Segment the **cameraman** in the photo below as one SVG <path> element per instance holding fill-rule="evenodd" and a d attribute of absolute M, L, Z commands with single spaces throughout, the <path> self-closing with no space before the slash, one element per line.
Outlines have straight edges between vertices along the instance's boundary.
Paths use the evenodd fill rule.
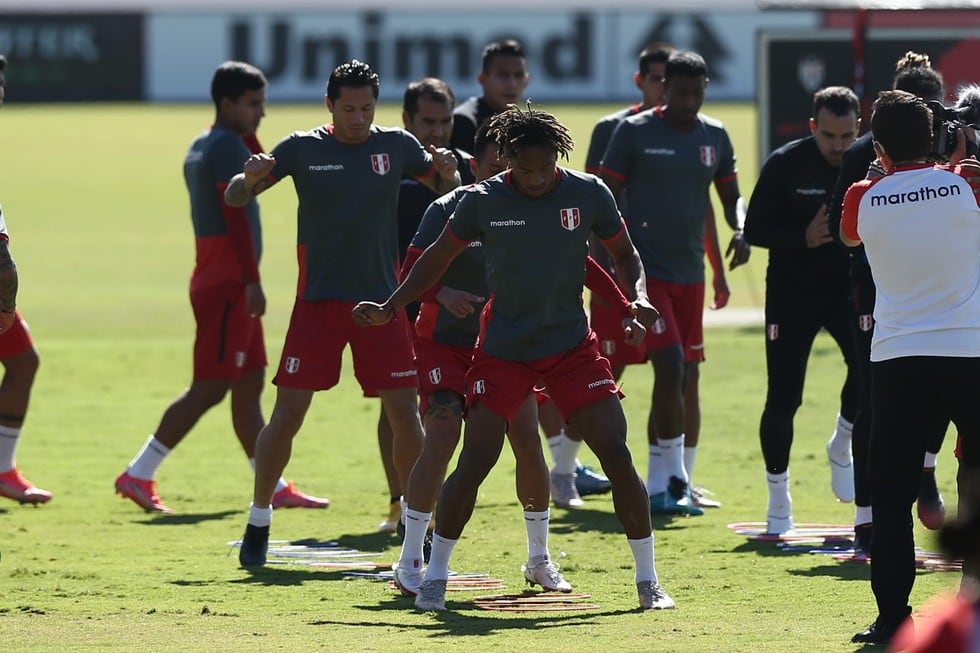
<path fill-rule="evenodd" d="M 976 196 L 980 166 L 975 159 L 961 161 L 968 137 L 976 139 L 973 130 L 960 129 L 950 165 L 930 163 L 933 113 L 919 97 L 903 91 L 884 91 L 875 102 L 871 124 L 874 148 L 885 175 L 853 184 L 845 195 L 840 231 L 842 243 L 853 247 L 863 243 L 877 291 L 870 359 L 872 367 L 870 465 L 874 534 L 872 542 L 872 587 L 878 607 L 878 618 L 866 629 L 853 636 L 852 642 L 887 643 L 911 611 L 908 601 L 915 577 L 914 542 L 910 511 L 917 492 L 929 426 L 942 419 L 953 419 L 962 440 L 962 467 L 977 468 L 980 454 L 980 412 L 974 407 L 980 392 L 980 207 Z"/>
<path fill-rule="evenodd" d="M 867 454 L 871 420 L 870 401 L 870 356 L 875 290 L 863 248 L 857 247 L 850 251 L 851 326 L 856 350 L 859 407 L 852 432 L 855 516 L 855 549 L 866 554 L 871 550 L 872 516 Z M 875 157 L 870 130 L 863 135 L 845 152 L 834 194 L 828 206 L 828 222 L 830 233 L 836 238 L 839 232 L 843 195 L 851 184 L 865 178 Z M 935 481 L 935 461 L 948 426 L 946 422 L 929 427 L 930 440 L 924 458 L 917 503 L 919 519 L 930 529 L 938 528 L 943 522 L 944 506 Z M 943 77 L 933 68 L 927 55 L 909 51 L 896 62 L 892 88 L 912 93 L 924 100 L 940 100 L 944 93 Z"/>

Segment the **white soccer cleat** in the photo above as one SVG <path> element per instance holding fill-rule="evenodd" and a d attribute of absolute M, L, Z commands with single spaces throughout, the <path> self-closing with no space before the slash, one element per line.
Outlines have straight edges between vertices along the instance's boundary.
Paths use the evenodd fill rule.
<path fill-rule="evenodd" d="M 636 583 L 640 609 L 646 610 L 657 610 L 672 609 L 676 608 L 676 603 L 659 584 L 653 581 L 642 581 Z"/>
<path fill-rule="evenodd" d="M 443 579 L 434 579 L 432 580 L 425 580 L 420 587 L 415 598 L 415 608 L 421 611 L 446 611 L 445 598 L 447 580 Z"/>
<path fill-rule="evenodd" d="M 393 579 L 395 584 L 404 596 L 412 597 L 416 597 L 423 582 L 423 571 L 420 562 L 417 568 L 407 564 L 403 565 L 400 560 L 392 566 L 393 572 Z"/>
<path fill-rule="evenodd" d="M 791 531 L 795 528 L 792 514 L 778 515 L 768 514 L 767 519 L 766 534 L 771 535 L 781 535 Z"/>
<path fill-rule="evenodd" d="M 845 456 L 833 449 L 833 438 L 827 443 L 827 452 L 831 473 L 831 483 L 832 491 L 839 501 L 847 503 L 852 502 L 855 496 L 853 462 L 850 447 L 847 451 Z"/>
<path fill-rule="evenodd" d="M 550 480 L 552 499 L 555 505 L 562 508 L 581 507 L 584 503 L 580 496 L 576 486 L 576 475 L 574 472 L 569 474 L 559 474 L 554 471 L 550 471 Z"/>
<path fill-rule="evenodd" d="M 536 564 L 532 565 L 529 563 L 522 566 L 522 570 L 529 585 L 537 584 L 547 591 L 554 591 L 567 593 L 572 591 L 572 586 L 563 577 L 557 564 L 550 560 L 546 559 Z"/>

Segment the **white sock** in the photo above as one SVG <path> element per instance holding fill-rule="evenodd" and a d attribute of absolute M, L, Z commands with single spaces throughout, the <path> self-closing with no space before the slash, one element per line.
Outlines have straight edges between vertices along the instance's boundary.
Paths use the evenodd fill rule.
<path fill-rule="evenodd" d="M 281 476 L 278 481 L 274 492 L 277 493 L 288 486 L 288 482 Z M 249 458 L 248 460 L 251 468 L 254 474 L 255 468 L 255 458 Z"/>
<path fill-rule="evenodd" d="M 447 580 L 449 571 L 449 561 L 452 551 L 458 540 L 452 540 L 444 538 L 434 533 L 432 540 L 432 548 L 429 562 L 424 575 L 424 580 Z"/>
<path fill-rule="evenodd" d="M 0 425 L 0 472 L 7 472 L 15 467 L 15 451 L 17 443 L 21 430 L 22 429 L 18 428 Z"/>
<path fill-rule="evenodd" d="M 923 468 L 935 468 L 938 456 L 938 453 L 929 452 L 927 451 L 924 456 Z M 0 431 L 0 435 L 4 435 L 2 431 Z"/>
<path fill-rule="evenodd" d="M 248 524 L 259 527 L 270 526 L 273 512 L 273 508 L 270 506 L 266 508 L 258 508 L 251 504 L 249 513 Z"/>
<path fill-rule="evenodd" d="M 648 463 L 647 486 L 648 495 L 652 496 L 666 491 L 667 483 L 667 478 L 665 472 L 662 453 L 659 444 L 651 444 L 648 449 Z"/>
<path fill-rule="evenodd" d="M 846 465 L 851 460 L 851 445 L 853 424 L 838 414 L 837 419 L 837 425 L 833 434 L 828 444 L 828 453 L 835 461 L 842 465 Z"/>
<path fill-rule="evenodd" d="M 137 455 L 129 464 L 127 471 L 131 477 L 143 480 L 153 480 L 153 479 L 158 468 L 171 450 L 156 439 L 154 435 L 151 435 Z"/>
<path fill-rule="evenodd" d="M 658 578 L 655 567 L 654 550 L 654 542 L 653 533 L 649 536 L 641 539 L 627 539 L 635 561 L 635 580 L 637 583 L 645 581 L 651 581 L 658 584 Z"/>
<path fill-rule="evenodd" d="M 693 470 L 697 452 L 697 446 L 685 446 L 683 452 L 683 458 L 684 466 L 690 480 L 693 479 Z"/>
<path fill-rule="evenodd" d="M 872 506 L 856 506 L 854 522 L 855 525 L 872 524 Z"/>
<path fill-rule="evenodd" d="M 660 438 L 659 444 L 663 458 L 664 469 L 668 480 L 672 476 L 680 479 L 687 483 L 689 482 L 689 477 L 684 467 L 684 440 L 685 436 L 683 433 L 678 436 L 668 439 Z"/>
<path fill-rule="evenodd" d="M 524 516 L 527 535 L 528 560 L 533 561 L 542 557 L 546 560 L 551 558 L 548 546 L 548 538 L 550 515 L 550 509 L 546 509 L 545 511 L 537 512 L 524 511 Z"/>
<path fill-rule="evenodd" d="M 766 473 L 768 491 L 769 497 L 768 510 L 767 514 L 779 517 L 791 516 L 792 512 L 792 500 L 790 495 L 788 482 L 789 474 L 788 470 L 780 474 L 776 474 Z"/>
<path fill-rule="evenodd" d="M 414 566 L 420 569 L 424 558 L 423 551 L 425 534 L 432 516 L 432 512 L 421 512 L 409 508 L 403 514 L 403 519 L 405 526 L 405 534 L 398 566 Z"/>
<path fill-rule="evenodd" d="M 549 444 L 554 464 L 554 470 L 556 474 L 570 474 L 575 473 L 577 466 L 577 455 L 581 446 L 581 442 L 570 439 L 563 430 L 558 435 L 553 437 L 558 441 L 552 447 L 552 438 L 549 438 Z"/>
<path fill-rule="evenodd" d="M 405 515 L 409 509 L 407 501 L 403 495 L 400 497 L 401 515 L 401 521 L 404 525 L 405 521 Z"/>

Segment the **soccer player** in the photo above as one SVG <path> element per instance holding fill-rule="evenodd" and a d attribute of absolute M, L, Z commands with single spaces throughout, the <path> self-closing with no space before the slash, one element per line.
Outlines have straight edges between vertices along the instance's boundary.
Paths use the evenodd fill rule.
<path fill-rule="evenodd" d="M 169 405 L 156 429 L 114 484 L 117 493 L 150 512 L 173 512 L 158 496 L 154 477 L 159 466 L 207 411 L 221 402 L 230 391 L 233 429 L 253 468 L 256 439 L 265 422 L 260 401 L 267 362 L 261 320 L 267 306 L 259 275 L 258 261 L 261 254 L 261 232 L 258 203 L 253 201 L 243 208 L 229 206 L 223 199 L 224 190 L 245 159 L 261 148 L 255 135 L 265 110 L 267 80 L 260 70 L 244 62 L 228 61 L 217 67 L 210 86 L 215 109 L 214 124 L 197 137 L 190 147 L 184 161 L 184 176 L 190 199 L 196 249 L 196 263 L 190 282 L 190 297 L 197 327 L 193 357 L 193 375 L 191 385 Z M 277 507 L 327 508 L 329 500 L 305 495 L 281 477 L 277 479 L 273 503 Z"/>
<path fill-rule="evenodd" d="M 625 187 L 627 227 L 643 261 L 650 297 L 662 316 L 647 335 L 645 347 L 655 375 L 648 429 L 657 435 L 661 457 L 651 456 L 648 483 L 651 512 L 701 515 L 704 511 L 693 502 L 685 460 L 685 387 L 692 370 L 704 357 L 703 328 L 705 238 L 709 188 L 713 183 L 724 208 L 725 218 L 734 233 L 727 249 L 732 270 L 747 261 L 751 250 L 743 235 L 744 205 L 739 193 L 733 147 L 723 124 L 699 113 L 708 81 L 707 68 L 702 56 L 692 52 L 674 52 L 665 65 L 665 104 L 623 120 L 615 129 L 601 163 L 601 174 L 617 198 Z"/>
<path fill-rule="evenodd" d="M 474 241 L 450 265 L 438 283 L 424 293 L 416 333 L 416 360 L 419 367 L 425 437 L 422 450 L 409 479 L 410 504 L 406 512 L 405 535 L 401 556 L 394 570 L 394 580 L 405 595 L 415 596 L 421 583 L 426 528 L 450 459 L 458 443 L 465 400 L 465 377 L 480 330 L 479 319 L 488 297 L 486 262 L 480 241 Z M 571 591 L 571 585 L 561 576 L 558 566 L 551 559 L 547 544 L 550 515 L 548 503 L 549 478 L 537 431 L 536 397 L 532 394 L 522 403 L 506 429 L 517 463 L 517 489 L 528 532 L 528 559 L 523 569 L 527 581 L 552 591 Z M 434 202 L 428 209 L 409 250 L 402 277 L 406 276 L 422 252 L 438 238 L 467 188 L 461 187 Z M 477 132 L 474 149 L 476 157 L 472 164 L 477 180 L 482 181 L 506 169 L 506 163 L 499 157 L 499 145 L 489 138 L 487 122 Z M 630 305 L 609 276 L 591 258 L 587 260 L 585 284 L 617 306 L 620 320 L 632 321 Z M 642 340 L 642 329 L 634 330 L 633 336 Z"/>
<path fill-rule="evenodd" d="M 854 477 L 855 527 L 855 548 L 866 553 L 870 552 L 872 529 L 871 495 L 867 461 L 871 420 L 870 392 L 871 382 L 870 348 L 874 323 L 873 316 L 875 289 L 863 247 L 850 248 L 850 293 L 853 310 L 851 328 L 856 349 L 856 362 L 858 389 L 858 409 L 852 432 L 852 446 Z M 831 235 L 838 238 L 843 196 L 850 185 L 865 178 L 876 157 L 870 131 L 860 137 L 845 153 L 833 197 L 828 209 L 828 224 Z M 948 426 L 947 421 L 931 426 L 930 442 L 924 457 L 923 470 L 917 503 L 917 512 L 920 520 L 927 528 L 936 529 L 942 524 L 945 513 L 944 503 L 936 485 L 935 470 L 937 456 Z M 928 55 L 909 51 L 898 60 L 892 89 L 910 92 L 925 100 L 942 100 L 944 94 L 942 74 L 932 68 Z"/>
<path fill-rule="evenodd" d="M 522 95 L 530 80 L 525 52 L 521 44 L 513 39 L 489 43 L 484 49 L 482 55 L 482 69 L 477 78 L 483 89 L 483 96 L 474 96 L 461 103 L 454 111 L 451 142 L 453 146 L 466 152 L 471 152 L 477 130 L 489 117 L 520 101 Z"/>
<path fill-rule="evenodd" d="M 2 210 L 0 206 L 0 362 L 3 366 L 4 373 L 0 389 L 0 496 L 15 500 L 23 504 L 42 504 L 51 500 L 52 493 L 35 486 L 18 471 L 15 462 L 15 453 L 28 407 L 30 394 L 39 364 L 39 357 L 32 340 L 26 323 L 16 307 L 16 299 L 18 287 L 18 273 L 9 248 L 9 238 Z M 2 107 L 5 94 L 6 57 L 0 54 L 0 107 Z"/>
<path fill-rule="evenodd" d="M 980 391 L 980 207 L 978 201 L 980 165 L 973 159 L 963 160 L 966 134 L 959 129 L 957 149 L 946 165 L 928 161 L 933 139 L 931 110 L 915 94 L 895 90 L 882 92 L 874 104 L 871 125 L 875 150 L 885 175 L 853 184 L 845 195 L 840 231 L 841 241 L 850 246 L 863 243 L 876 288 L 874 332 L 871 345 L 872 387 L 870 467 L 874 532 L 871 545 L 871 584 L 879 612 L 874 622 L 851 639 L 856 643 L 887 643 L 912 610 L 908 603 L 916 575 L 911 506 L 916 497 L 931 424 L 943 418 L 954 421 L 962 441 L 960 465 L 972 476 L 980 465 L 980 414 L 975 407 Z"/>
<path fill-rule="evenodd" d="M 461 182 L 466 185 L 474 181 L 470 155 L 460 149 L 449 147 L 452 131 L 455 97 L 448 84 L 437 78 L 427 77 L 409 83 L 404 94 L 402 118 L 405 129 L 414 135 L 423 146 L 448 147 L 457 158 Z M 439 197 L 426 185 L 409 174 L 402 177 L 398 201 L 398 242 L 400 261 L 405 261 L 406 253 L 426 210 Z M 392 431 L 382 408 L 379 418 L 378 433 L 379 445 L 390 493 L 389 513 L 387 519 L 378 526 L 381 532 L 396 532 L 402 511 L 398 478 L 392 457 Z M 410 324 L 414 324 L 418 311 L 418 303 L 412 303 L 406 309 Z"/>
<path fill-rule="evenodd" d="M 850 88 L 834 86 L 818 90 L 813 97 L 813 112 L 809 122 L 811 136 L 788 143 L 774 151 L 765 161 L 749 203 L 744 232 L 751 245 L 769 248 L 765 316 L 766 326 L 767 396 L 760 424 L 760 438 L 768 488 L 767 533 L 780 534 L 793 529 L 792 501 L 789 489 L 789 461 L 795 413 L 801 404 L 808 359 L 814 340 L 821 328 L 826 329 L 841 351 L 848 371 L 841 389 L 836 431 L 826 447 L 830 462 L 832 491 L 841 502 L 854 500 L 854 478 L 851 453 L 851 433 L 858 407 L 855 352 L 850 326 L 852 311 L 849 301 L 848 261 L 846 251 L 834 242 L 828 229 L 827 205 L 839 172 L 844 151 L 856 140 L 860 121 L 859 99 Z"/>
<path fill-rule="evenodd" d="M 664 88 L 665 65 L 675 48 L 663 43 L 652 43 L 639 54 L 638 69 L 634 74 L 634 82 L 641 94 L 641 102 L 604 117 L 594 126 L 586 160 L 586 172 L 601 174 L 601 161 L 614 130 L 625 119 L 663 104 L 665 99 Z M 609 360 L 616 380 L 620 379 L 626 365 L 644 363 L 646 359 L 645 347 L 631 347 L 622 340 L 616 310 L 594 294 L 590 304 L 590 323 L 598 337 L 601 351 Z M 691 479 L 699 441 L 701 419 L 699 396 L 699 366 L 696 362 L 687 367 L 687 381 L 684 393 L 684 465 Z M 714 212 L 709 202 L 705 217 L 705 251 L 712 268 L 714 296 L 709 308 L 716 310 L 726 306 L 730 295 L 719 245 Z M 648 430 L 648 485 L 654 487 L 663 475 L 662 456 L 655 428 Z M 563 433 L 548 442 L 557 461 L 569 459 L 567 449 L 576 449 L 579 444 Z M 698 507 L 720 507 L 721 503 L 708 497 L 709 492 L 691 483 L 692 498 Z M 611 265 L 603 249 L 593 244 L 592 251 L 597 260 L 603 262 L 608 272 L 612 273 Z M 625 216 L 629 209 L 624 199 L 619 206 Z M 580 472 L 575 483 L 583 496 Z M 650 490 L 651 495 L 660 490 Z"/>
<path fill-rule="evenodd" d="M 674 602 L 658 583 L 648 507 L 643 484 L 635 471 L 626 441 L 626 421 L 607 360 L 600 356 L 581 303 L 589 234 L 594 233 L 608 246 L 635 317 L 627 328 L 638 329 L 658 316 L 647 300 L 642 266 L 608 189 L 596 177 L 557 166 L 558 156 L 566 158 L 573 145 L 568 130 L 549 113 L 515 107 L 492 117 L 489 130 L 512 169 L 470 188 L 460 200 L 451 219 L 434 244 L 426 249 L 402 284 L 383 305 L 362 301 L 353 312 L 361 324 L 386 324 L 402 311 L 402 307 L 436 282 L 453 259 L 479 240 L 486 255 L 490 301 L 482 313 L 480 342 L 466 375 L 467 415 L 463 448 L 456 469 L 443 485 L 439 500 L 431 558 L 414 605 L 421 610 L 444 610 L 449 556 L 472 512 L 479 486 L 499 457 L 507 425 L 536 384 L 543 380 L 570 427 L 582 433 L 613 483 L 613 498 L 617 516 L 623 525 L 636 563 L 635 579 L 641 608 L 672 609 Z"/>
<path fill-rule="evenodd" d="M 442 194 L 459 185 L 456 158 L 450 151 L 430 145 L 427 152 L 414 136 L 402 129 L 373 125 L 380 83 L 377 73 L 365 63 L 353 59 L 334 69 L 327 84 L 325 102 L 333 123 L 293 133 L 279 142 L 270 154 L 252 154 L 224 192 L 228 204 L 241 207 L 286 176 L 292 176 L 298 200 L 297 224 L 299 272 L 297 294 L 275 380 L 278 390 L 272 417 L 258 437 L 253 499 L 238 561 L 245 567 L 265 565 L 275 483 L 289 459 L 294 436 L 298 433 L 315 391 L 331 389 L 339 380 L 343 348 L 351 344 L 356 376 L 366 396 L 379 396 L 394 433 L 393 454 L 403 496 L 409 473 L 419 453 L 422 437 L 417 400 L 417 378 L 407 317 L 401 311 L 384 330 L 366 330 L 355 325 L 350 315 L 354 300 L 367 296 L 382 299 L 395 288 L 398 259 L 396 209 L 401 175 L 414 174 Z"/>

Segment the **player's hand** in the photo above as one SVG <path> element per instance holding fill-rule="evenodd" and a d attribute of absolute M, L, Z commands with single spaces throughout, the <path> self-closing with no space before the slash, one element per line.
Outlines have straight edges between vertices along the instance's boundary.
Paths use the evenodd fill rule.
<path fill-rule="evenodd" d="M 261 284 L 258 282 L 247 283 L 245 290 L 246 297 L 245 308 L 246 314 L 252 318 L 257 318 L 263 316 L 266 310 L 266 299 Z"/>
<path fill-rule="evenodd" d="M 275 159 L 271 155 L 264 153 L 257 153 L 251 155 L 246 161 L 243 168 L 246 184 L 249 188 L 272 172 L 276 163 Z"/>
<path fill-rule="evenodd" d="M 646 328 L 635 317 L 622 320 L 625 335 L 624 342 L 630 346 L 638 346 L 643 343 L 646 335 Z"/>
<path fill-rule="evenodd" d="M 960 160 L 957 165 L 961 170 L 965 179 L 969 184 L 973 190 L 974 194 L 980 203 L 980 162 L 975 158 L 971 157 Z"/>
<path fill-rule="evenodd" d="M 709 310 L 718 310 L 725 307 L 728 303 L 730 296 L 730 292 L 727 280 L 723 275 L 715 275 L 713 282 L 714 297 L 712 301 L 709 305 Z"/>
<path fill-rule="evenodd" d="M 13 325 L 16 318 L 16 315 L 14 311 L 0 311 L 0 334 L 6 333 Z"/>
<path fill-rule="evenodd" d="M 806 243 L 808 248 L 816 248 L 831 242 L 833 240 L 830 234 L 826 203 L 821 205 L 814 217 L 806 228 L 805 237 Z"/>
<path fill-rule="evenodd" d="M 361 302 L 356 305 L 352 311 L 352 316 L 355 322 L 361 326 L 378 326 L 386 324 L 394 317 L 395 313 L 394 307 L 387 304 L 379 304 L 372 302 Z"/>
<path fill-rule="evenodd" d="M 973 143 L 973 149 L 976 150 L 978 142 L 978 135 L 977 131 L 970 127 L 964 126 L 957 130 L 957 144 L 950 156 L 949 160 L 951 164 L 955 165 L 960 163 L 966 159 L 967 145 L 967 138 Z"/>
<path fill-rule="evenodd" d="M 660 317 L 659 311 L 652 305 L 646 297 L 636 299 L 630 306 L 630 312 L 637 322 L 645 328 L 648 328 L 656 322 Z"/>
<path fill-rule="evenodd" d="M 743 264 L 747 263 L 751 252 L 751 248 L 741 229 L 735 231 L 726 250 L 725 257 L 731 256 L 729 266 L 729 270 L 733 270 Z"/>
<path fill-rule="evenodd" d="M 458 162 L 452 151 L 446 148 L 439 148 L 430 144 L 427 149 L 433 155 L 433 165 L 440 176 L 445 179 L 452 179 L 458 170 Z"/>
<path fill-rule="evenodd" d="M 456 318 L 463 318 L 475 312 L 474 304 L 478 304 L 484 302 L 485 298 L 460 290 L 452 288 L 447 286 L 443 286 L 436 295 L 436 300 L 442 305 Z"/>

